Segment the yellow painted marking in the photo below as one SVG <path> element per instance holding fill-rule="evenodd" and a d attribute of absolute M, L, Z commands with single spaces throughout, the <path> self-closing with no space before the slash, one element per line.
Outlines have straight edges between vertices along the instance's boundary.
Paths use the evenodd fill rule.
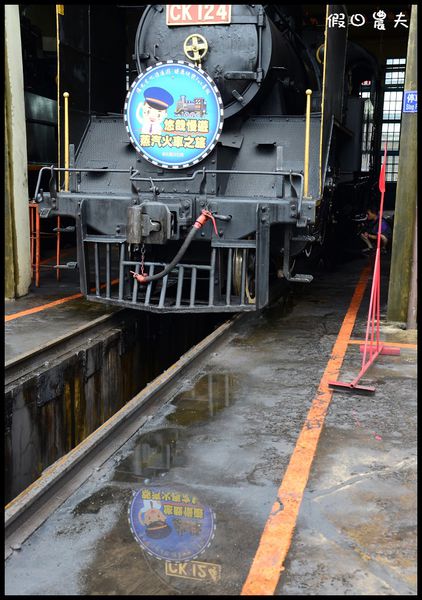
<path fill-rule="evenodd" d="M 221 579 L 221 565 L 212 563 L 208 563 L 196 561 L 192 561 L 176 563 L 165 561 L 165 573 L 167 576 L 180 577 L 186 579 L 188 579 L 217 582 Z"/>
<path fill-rule="evenodd" d="M 324 106 L 325 96 L 326 69 L 327 50 L 328 36 L 328 5 L 326 5 L 326 18 L 324 38 L 324 51 L 323 74 L 322 90 L 321 107 L 321 116 L 320 137 L 319 160 L 319 191 L 320 197 L 322 194 L 322 155 L 323 133 Z"/>

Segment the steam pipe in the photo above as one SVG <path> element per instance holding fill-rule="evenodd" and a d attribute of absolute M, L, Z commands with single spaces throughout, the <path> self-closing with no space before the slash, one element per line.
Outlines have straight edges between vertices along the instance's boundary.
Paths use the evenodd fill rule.
<path fill-rule="evenodd" d="M 181 260 L 190 244 L 197 230 L 201 228 L 210 218 L 213 223 L 216 235 L 218 236 L 218 232 L 216 227 L 215 218 L 210 211 L 203 209 L 201 214 L 196 220 L 178 252 L 174 258 L 161 272 L 154 275 L 148 276 L 142 274 L 138 274 L 133 271 L 129 271 L 138 282 L 142 284 L 146 284 L 150 282 L 159 280 L 165 277 Z"/>

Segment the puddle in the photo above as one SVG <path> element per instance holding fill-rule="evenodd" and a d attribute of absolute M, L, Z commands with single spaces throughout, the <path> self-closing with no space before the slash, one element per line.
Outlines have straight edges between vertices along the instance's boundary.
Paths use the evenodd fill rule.
<path fill-rule="evenodd" d="M 176 445 L 179 435 L 179 431 L 174 428 L 167 428 L 146 433 L 140 436 L 131 452 L 118 466 L 115 471 L 113 478 L 114 481 L 127 481 L 134 477 L 135 480 L 144 479 L 147 484 L 150 479 L 164 475 L 176 464 L 176 458 L 181 454 L 176 449 Z"/>
<path fill-rule="evenodd" d="M 207 374 L 198 380 L 192 389 L 183 391 L 174 398 L 169 406 L 175 409 L 165 417 L 170 426 L 141 434 L 129 455 L 121 461 L 115 470 L 113 481 L 142 481 L 148 484 L 151 479 L 165 475 L 175 466 L 183 466 L 184 462 L 183 454 L 185 445 L 176 446 L 182 431 L 179 427 L 186 427 L 193 424 L 203 423 L 213 418 L 218 413 L 235 402 L 234 391 L 237 386 L 237 378 L 231 374 Z"/>
<path fill-rule="evenodd" d="M 103 507 L 107 505 L 114 505 L 119 501 L 126 499 L 128 495 L 127 490 L 123 490 L 112 486 L 105 486 L 80 502 L 73 508 L 72 513 L 74 517 L 85 514 L 98 514 Z M 58 530 L 57 536 L 66 532 Z"/>
<path fill-rule="evenodd" d="M 206 421 L 212 418 L 220 411 L 229 406 L 234 402 L 233 393 L 238 381 L 235 376 L 231 374 L 216 374 L 212 373 L 203 376 L 194 386 L 191 390 L 182 392 L 174 398 L 171 404 L 176 406 L 176 410 L 166 417 L 170 423 L 182 426 L 186 426 Z"/>

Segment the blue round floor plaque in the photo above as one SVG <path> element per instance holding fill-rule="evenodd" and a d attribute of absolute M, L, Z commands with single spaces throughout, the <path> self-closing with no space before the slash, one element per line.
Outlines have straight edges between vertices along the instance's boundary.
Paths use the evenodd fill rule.
<path fill-rule="evenodd" d="M 131 143 L 144 158 L 155 165 L 169 169 L 187 168 L 198 163 L 206 157 L 215 146 L 221 133 L 223 124 L 223 103 L 218 89 L 207 73 L 200 68 L 182 61 L 169 61 L 159 63 L 149 68 L 135 79 L 127 95 L 124 107 L 124 116 L 125 124 Z"/>
<path fill-rule="evenodd" d="M 205 550 L 210 544 L 215 532 L 215 520 L 213 511 L 199 500 L 197 496 L 172 489 L 142 488 L 134 494 L 129 510 L 129 524 L 134 537 L 144 550 L 158 559 L 177 562 L 190 560 L 195 558 Z"/>

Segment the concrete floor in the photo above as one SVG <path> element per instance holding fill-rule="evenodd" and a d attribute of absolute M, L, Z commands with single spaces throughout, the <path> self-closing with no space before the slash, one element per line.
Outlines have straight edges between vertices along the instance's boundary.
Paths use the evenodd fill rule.
<path fill-rule="evenodd" d="M 365 260 L 357 260 L 344 264 L 341 272 L 324 273 L 309 286 L 299 286 L 294 295 L 257 315 L 248 315 L 244 324 L 203 363 L 196 377 L 184 382 L 183 390 L 97 471 L 5 562 L 6 595 L 240 595 L 278 490 L 328 360 Z M 389 326 L 384 320 L 388 266 L 383 264 L 381 304 L 381 339 L 404 343 L 400 356 L 381 356 L 363 381 L 377 386 L 373 397 L 334 392 L 311 470 L 291 546 L 275 595 L 416 595 L 416 348 L 416 333 Z M 173 532 L 166 540 L 147 539 L 135 518 L 135 533 L 128 522 L 135 493 L 186 494 L 186 507 L 202 509 L 202 518 L 190 519 L 198 529 Z M 349 345 L 340 378 L 350 382 L 360 369 L 359 345 Z M 351 338 L 364 339 L 369 293 L 368 288 Z"/>
<path fill-rule="evenodd" d="M 5 362 L 14 360 L 19 356 L 33 351 L 57 338 L 72 332 L 84 325 L 104 315 L 116 312 L 116 307 L 107 307 L 106 305 L 89 302 L 80 297 L 61 304 L 49 307 L 44 310 L 6 321 L 5 326 Z M 79 294 L 79 271 L 62 271 L 60 283 L 56 280 L 55 271 L 51 269 L 41 273 L 39 289 L 32 285 L 27 295 L 15 300 L 5 301 L 5 315 L 10 316 L 34 309 Z"/>

